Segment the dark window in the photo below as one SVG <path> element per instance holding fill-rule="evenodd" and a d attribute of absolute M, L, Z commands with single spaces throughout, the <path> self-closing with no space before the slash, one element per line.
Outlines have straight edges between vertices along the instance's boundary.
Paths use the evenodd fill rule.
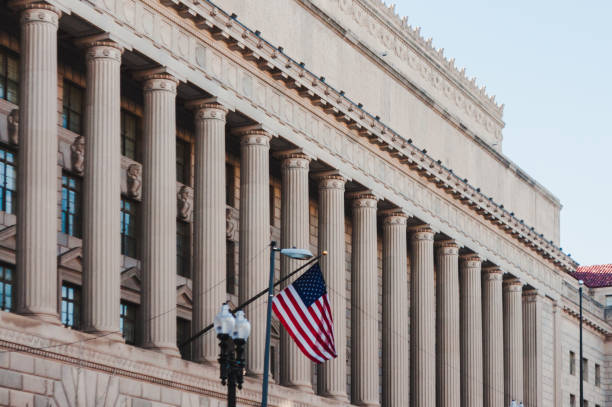
<path fill-rule="evenodd" d="M 177 181 L 185 185 L 189 185 L 190 177 L 190 158 L 191 154 L 190 147 L 191 146 L 189 142 L 179 138 L 176 138 L 176 163 Z"/>
<path fill-rule="evenodd" d="M 576 399 L 575 395 L 571 394 L 570 395 L 570 407 L 576 407 Z"/>
<path fill-rule="evenodd" d="M 191 321 L 178 317 L 177 320 L 177 344 L 182 358 L 187 360 L 191 360 L 191 344 L 184 347 L 179 346 L 191 337 Z"/>
<path fill-rule="evenodd" d="M 599 364 L 595 364 L 595 386 L 600 387 L 601 383 L 601 377 L 600 366 Z"/>
<path fill-rule="evenodd" d="M 122 301 L 120 305 L 120 329 L 127 344 L 132 344 L 132 345 L 136 343 L 136 332 L 137 310 L 137 306 L 131 303 Z"/>
<path fill-rule="evenodd" d="M 0 48 L 0 98 L 15 104 L 18 104 L 19 100 L 18 96 L 19 86 L 19 60 L 13 53 L 3 48 Z"/>
<path fill-rule="evenodd" d="M 275 225 L 275 187 L 272 185 L 270 185 L 269 190 L 269 213 L 270 219 L 269 221 L 270 225 Z"/>
<path fill-rule="evenodd" d="M 13 292 L 15 275 L 14 268 L 0 264 L 0 309 L 5 311 L 9 311 L 13 309 L 14 305 L 14 301 Z"/>
<path fill-rule="evenodd" d="M 0 210 L 10 213 L 15 213 L 16 183 L 16 164 L 15 160 L 16 158 L 15 153 L 5 149 L 0 148 Z"/>
<path fill-rule="evenodd" d="M 182 276 L 189 278 L 191 277 L 190 268 L 191 250 L 190 227 L 189 223 L 181 221 L 177 221 L 177 273 Z"/>
<path fill-rule="evenodd" d="M 235 180 L 234 167 L 230 164 L 226 164 L 226 205 L 233 207 L 235 206 L 234 198 L 235 190 Z"/>
<path fill-rule="evenodd" d="M 82 122 L 83 100 L 84 89 L 71 82 L 64 81 L 63 86 L 63 102 L 62 125 L 65 128 L 76 133 L 81 134 L 82 132 Z"/>
<path fill-rule="evenodd" d="M 136 160 L 136 151 L 137 137 L 139 133 L 140 125 L 139 118 L 132 114 L 122 110 L 121 113 L 121 154 L 133 160 Z"/>
<path fill-rule="evenodd" d="M 588 359 L 585 358 L 584 357 L 582 362 L 583 364 L 583 380 L 584 382 L 588 382 Z"/>
<path fill-rule="evenodd" d="M 61 317 L 61 321 L 65 326 L 74 328 L 75 329 L 79 329 L 80 325 L 80 316 L 81 294 L 81 287 L 68 283 L 63 283 L 62 288 Z"/>
<path fill-rule="evenodd" d="M 69 235 L 81 238 L 81 180 L 73 176 L 66 174 L 62 174 L 62 192 L 61 215 L 61 231 Z"/>
<path fill-rule="evenodd" d="M 230 294 L 236 294 L 236 278 L 235 255 L 235 242 L 228 240 L 226 242 L 226 292 Z"/>
<path fill-rule="evenodd" d="M 121 220 L 120 224 L 121 230 L 121 251 L 123 255 L 135 258 L 137 257 L 137 247 L 136 242 L 137 230 L 136 207 L 137 204 L 133 201 L 126 199 L 121 199 Z"/>
<path fill-rule="evenodd" d="M 570 351 L 569 354 L 569 368 L 571 376 L 576 374 L 576 356 L 574 352 Z"/>

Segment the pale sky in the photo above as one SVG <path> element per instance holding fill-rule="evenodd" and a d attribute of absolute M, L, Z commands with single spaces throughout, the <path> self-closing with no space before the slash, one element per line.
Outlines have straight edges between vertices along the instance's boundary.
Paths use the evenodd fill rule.
<path fill-rule="evenodd" d="M 455 58 L 457 67 L 465 67 L 469 77 L 476 76 L 478 85 L 486 85 L 488 94 L 496 96 L 497 101 L 505 104 L 503 153 L 560 199 L 563 206 L 561 213 L 561 247 L 582 265 L 612 263 L 612 170 L 612 133 L 610 121 L 612 117 L 612 0 L 569 1 L 565 0 L 524 0 L 502 1 L 468 0 L 397 0 L 396 10 L 403 16 L 408 16 L 409 25 L 422 27 L 421 33 L 426 37 L 432 37 L 434 46 L 445 49 L 445 55 Z"/>

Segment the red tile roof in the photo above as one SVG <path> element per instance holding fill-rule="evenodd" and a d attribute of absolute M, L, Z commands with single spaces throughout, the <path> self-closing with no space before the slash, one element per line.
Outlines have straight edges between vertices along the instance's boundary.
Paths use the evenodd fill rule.
<path fill-rule="evenodd" d="M 607 287 L 612 286 L 612 264 L 606 264 L 603 265 L 579 266 L 573 275 L 578 280 L 582 279 L 587 287 L 593 288 L 602 287 Z"/>

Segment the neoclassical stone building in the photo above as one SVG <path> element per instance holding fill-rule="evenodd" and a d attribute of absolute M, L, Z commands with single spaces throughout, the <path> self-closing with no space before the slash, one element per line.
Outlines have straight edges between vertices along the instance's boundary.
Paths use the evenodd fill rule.
<path fill-rule="evenodd" d="M 225 406 L 225 389 L 218 378 L 216 338 L 210 333 L 183 350 L 176 345 L 211 322 L 224 300 L 236 305 L 267 286 L 270 241 L 329 253 L 321 262 L 332 306 L 338 359 L 315 367 L 277 326 L 273 326 L 271 406 L 505 406 L 514 398 L 529 406 L 578 406 L 578 362 L 585 366 L 585 397 L 591 407 L 608 405 L 611 381 L 609 336 L 612 332 L 603 303 L 607 288 L 585 289 L 585 360 L 578 361 L 578 284 L 573 275 L 578 265 L 559 248 L 559 200 L 505 156 L 502 149 L 503 108 L 391 9 L 377 0 L 171 0 L 14 0 L 0 4 L 0 304 L 6 312 L 0 313 L 0 406 Z M 247 354 L 248 375 L 238 404 L 258 406 L 263 372 L 265 303 L 263 299 L 245 309 L 253 327 Z M 281 258 L 278 275 L 286 275 L 300 264 Z"/>

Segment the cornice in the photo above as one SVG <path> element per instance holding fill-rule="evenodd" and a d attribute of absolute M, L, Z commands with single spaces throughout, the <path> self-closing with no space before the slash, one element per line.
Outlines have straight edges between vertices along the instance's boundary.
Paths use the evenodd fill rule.
<path fill-rule="evenodd" d="M 186 0 L 161 0 L 162 4 L 175 8 L 181 17 L 191 19 L 198 28 L 208 30 L 216 40 L 224 41 L 231 50 L 239 51 L 245 59 L 251 61 L 274 78 L 284 82 L 287 87 L 296 90 L 299 94 L 349 128 L 390 154 L 445 191 L 453 196 L 550 262 L 568 272 L 574 272 L 578 264 L 552 243 L 539 234 L 490 198 L 481 193 L 479 189 L 469 184 L 466 179 L 461 179 L 437 160 L 428 155 L 426 150 L 420 149 L 381 122 L 345 96 L 342 91 L 338 91 L 297 62 L 247 27 L 221 9 L 208 2 L 193 3 Z"/>

